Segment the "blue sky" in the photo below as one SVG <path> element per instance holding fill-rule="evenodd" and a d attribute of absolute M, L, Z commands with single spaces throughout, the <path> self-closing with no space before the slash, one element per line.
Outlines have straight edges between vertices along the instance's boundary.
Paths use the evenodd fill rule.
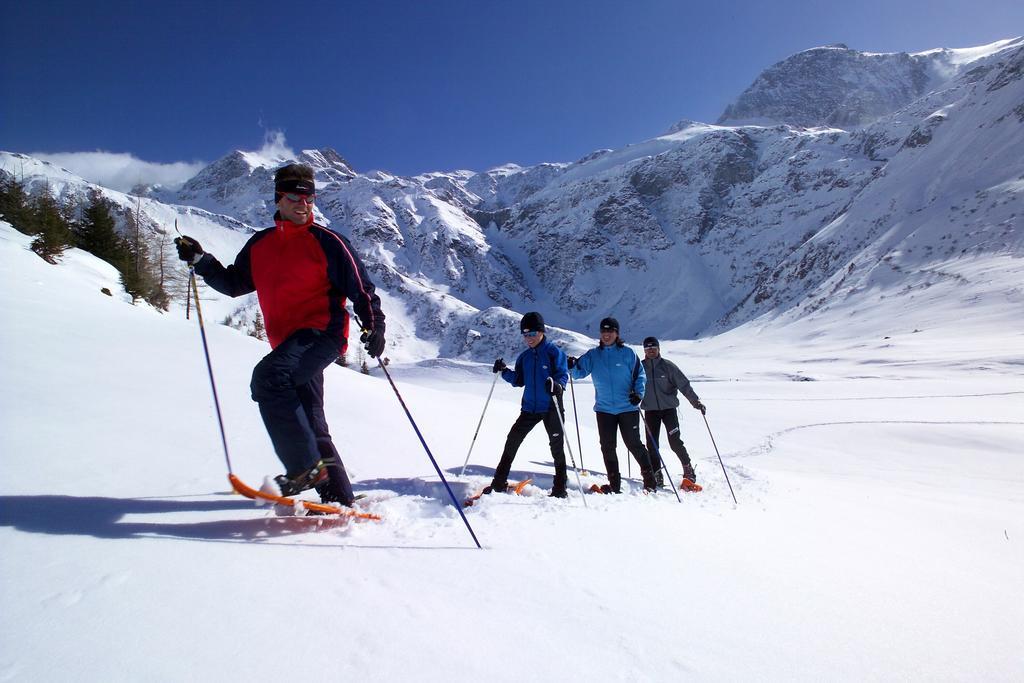
<path fill-rule="evenodd" d="M 208 1 L 64 2 L 35 0 L 4 3 L 0 34 L 0 149 L 30 153 L 105 151 L 160 164 L 211 161 L 234 149 L 259 149 L 268 133 L 282 132 L 289 148 L 334 147 L 359 170 L 383 169 L 402 174 L 461 168 L 481 170 L 508 162 L 572 161 L 595 149 L 620 146 L 656 136 L 682 118 L 711 122 L 763 69 L 802 49 L 841 41 L 856 49 L 883 52 L 980 45 L 1024 33 L 1024 1 L 843 2 L 672 2 L 653 0 L 562 2 L 414 1 L 318 2 Z"/>

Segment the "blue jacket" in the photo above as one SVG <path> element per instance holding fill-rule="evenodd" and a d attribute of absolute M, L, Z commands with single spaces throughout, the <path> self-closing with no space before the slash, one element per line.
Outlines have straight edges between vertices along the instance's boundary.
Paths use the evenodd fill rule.
<path fill-rule="evenodd" d="M 517 359 L 513 370 L 506 369 L 502 373 L 502 378 L 514 386 L 525 387 L 522 400 L 522 411 L 532 413 L 547 413 L 551 405 L 551 398 L 545 385 L 548 377 L 554 377 L 555 381 L 564 388 L 568 380 L 567 360 L 566 355 L 546 337 L 536 348 L 525 350 Z"/>
<path fill-rule="evenodd" d="M 571 373 L 573 378 L 580 379 L 592 375 L 596 394 L 595 411 L 604 413 L 617 414 L 639 410 L 639 406 L 631 404 L 628 399 L 630 392 L 634 391 L 642 397 L 645 393 L 646 375 L 641 362 L 636 353 L 627 346 L 598 346 L 590 350 L 578 359 Z"/>

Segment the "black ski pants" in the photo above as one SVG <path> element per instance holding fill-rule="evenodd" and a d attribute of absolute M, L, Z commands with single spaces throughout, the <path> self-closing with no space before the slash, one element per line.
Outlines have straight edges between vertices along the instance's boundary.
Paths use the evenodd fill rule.
<path fill-rule="evenodd" d="M 350 504 L 353 499 L 351 483 L 331 438 L 324 411 L 324 369 L 339 356 L 336 340 L 320 330 L 303 329 L 295 332 L 260 361 L 253 371 L 251 385 L 252 399 L 256 401 L 272 444 L 288 475 L 293 476 L 309 468 L 322 458 L 328 465 L 331 489 L 342 503 Z"/>
<path fill-rule="evenodd" d="M 521 444 L 532 429 L 542 421 L 548 435 L 550 449 L 555 465 L 555 475 L 553 483 L 553 490 L 565 490 L 567 482 L 567 468 L 564 450 L 564 437 L 559 416 L 564 420 L 564 410 L 559 396 L 557 403 L 553 401 L 549 410 L 545 413 L 521 412 L 508 434 L 503 452 L 495 471 L 492 486 L 499 489 L 507 487 L 507 479 L 514 459 Z M 559 414 L 554 412 L 559 409 Z"/>
<path fill-rule="evenodd" d="M 655 470 L 660 469 L 661 465 L 659 444 L 661 425 L 665 425 L 668 437 L 668 442 L 671 449 L 678 457 L 685 470 L 692 468 L 689 454 L 682 440 L 677 412 L 675 408 L 660 410 L 646 410 L 645 419 L 649 432 L 646 439 L 647 448 L 650 454 Z"/>
<path fill-rule="evenodd" d="M 640 414 L 638 410 L 615 414 L 596 412 L 601 451 L 612 490 L 619 491 L 621 479 L 616 449 L 617 443 L 617 431 L 621 433 L 623 441 L 627 449 L 637 461 L 643 474 L 645 485 L 653 485 L 653 473 L 651 460 L 640 436 Z"/>

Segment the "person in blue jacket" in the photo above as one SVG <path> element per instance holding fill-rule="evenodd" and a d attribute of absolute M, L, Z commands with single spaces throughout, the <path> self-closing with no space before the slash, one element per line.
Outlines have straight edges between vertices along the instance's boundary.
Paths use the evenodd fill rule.
<path fill-rule="evenodd" d="M 549 438 L 549 443 L 555 466 L 555 474 L 550 497 L 566 498 L 567 470 L 562 429 L 564 414 L 561 398 L 568 376 L 566 355 L 546 338 L 544 320 L 539 312 L 528 312 L 521 320 L 521 333 L 528 348 L 518 356 L 513 369 L 509 369 L 502 358 L 496 360 L 492 369 L 495 373 L 500 372 L 503 379 L 516 387 L 524 387 L 520 414 L 510 430 L 491 484 L 482 493 L 505 492 L 508 486 L 507 478 L 518 449 L 527 435 L 538 423 L 543 422 Z"/>
<path fill-rule="evenodd" d="M 608 477 L 608 484 L 601 487 L 603 493 L 621 493 L 621 478 L 616 450 L 616 431 L 620 432 L 626 447 L 640 465 L 645 491 L 655 491 L 656 486 L 650 458 L 641 438 L 639 405 L 645 392 L 646 376 L 640 359 L 635 352 L 624 344 L 619 335 L 619 325 L 616 319 L 609 317 L 602 320 L 600 326 L 600 345 L 579 358 L 569 357 L 568 364 L 572 377 L 579 380 L 592 374 L 596 397 L 595 408 L 601 449 Z"/>

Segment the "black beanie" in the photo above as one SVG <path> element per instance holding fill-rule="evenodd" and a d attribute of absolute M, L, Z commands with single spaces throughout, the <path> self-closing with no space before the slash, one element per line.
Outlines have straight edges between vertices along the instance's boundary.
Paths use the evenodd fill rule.
<path fill-rule="evenodd" d="M 275 182 L 275 194 L 290 193 L 305 195 L 310 195 L 315 194 L 315 185 L 314 181 L 307 179 L 300 179 L 291 178 Z"/>
<path fill-rule="evenodd" d="M 545 326 L 543 318 L 539 312 L 529 312 L 523 316 L 520 324 L 521 332 L 529 332 L 533 331 L 543 333 L 545 332 Z"/>
<path fill-rule="evenodd" d="M 600 331 L 612 331 L 619 332 L 619 325 L 618 321 L 614 318 L 610 317 L 606 317 L 601 321 L 600 326 Z"/>
<path fill-rule="evenodd" d="M 643 346 L 646 350 L 646 348 L 660 348 L 660 345 L 658 339 L 652 336 L 646 337 L 643 342 Z"/>
<path fill-rule="evenodd" d="M 275 193 L 274 204 L 278 201 L 282 193 L 290 193 L 302 195 L 314 195 L 316 191 L 313 170 L 309 165 L 292 163 L 277 169 L 274 176 L 275 186 Z"/>

